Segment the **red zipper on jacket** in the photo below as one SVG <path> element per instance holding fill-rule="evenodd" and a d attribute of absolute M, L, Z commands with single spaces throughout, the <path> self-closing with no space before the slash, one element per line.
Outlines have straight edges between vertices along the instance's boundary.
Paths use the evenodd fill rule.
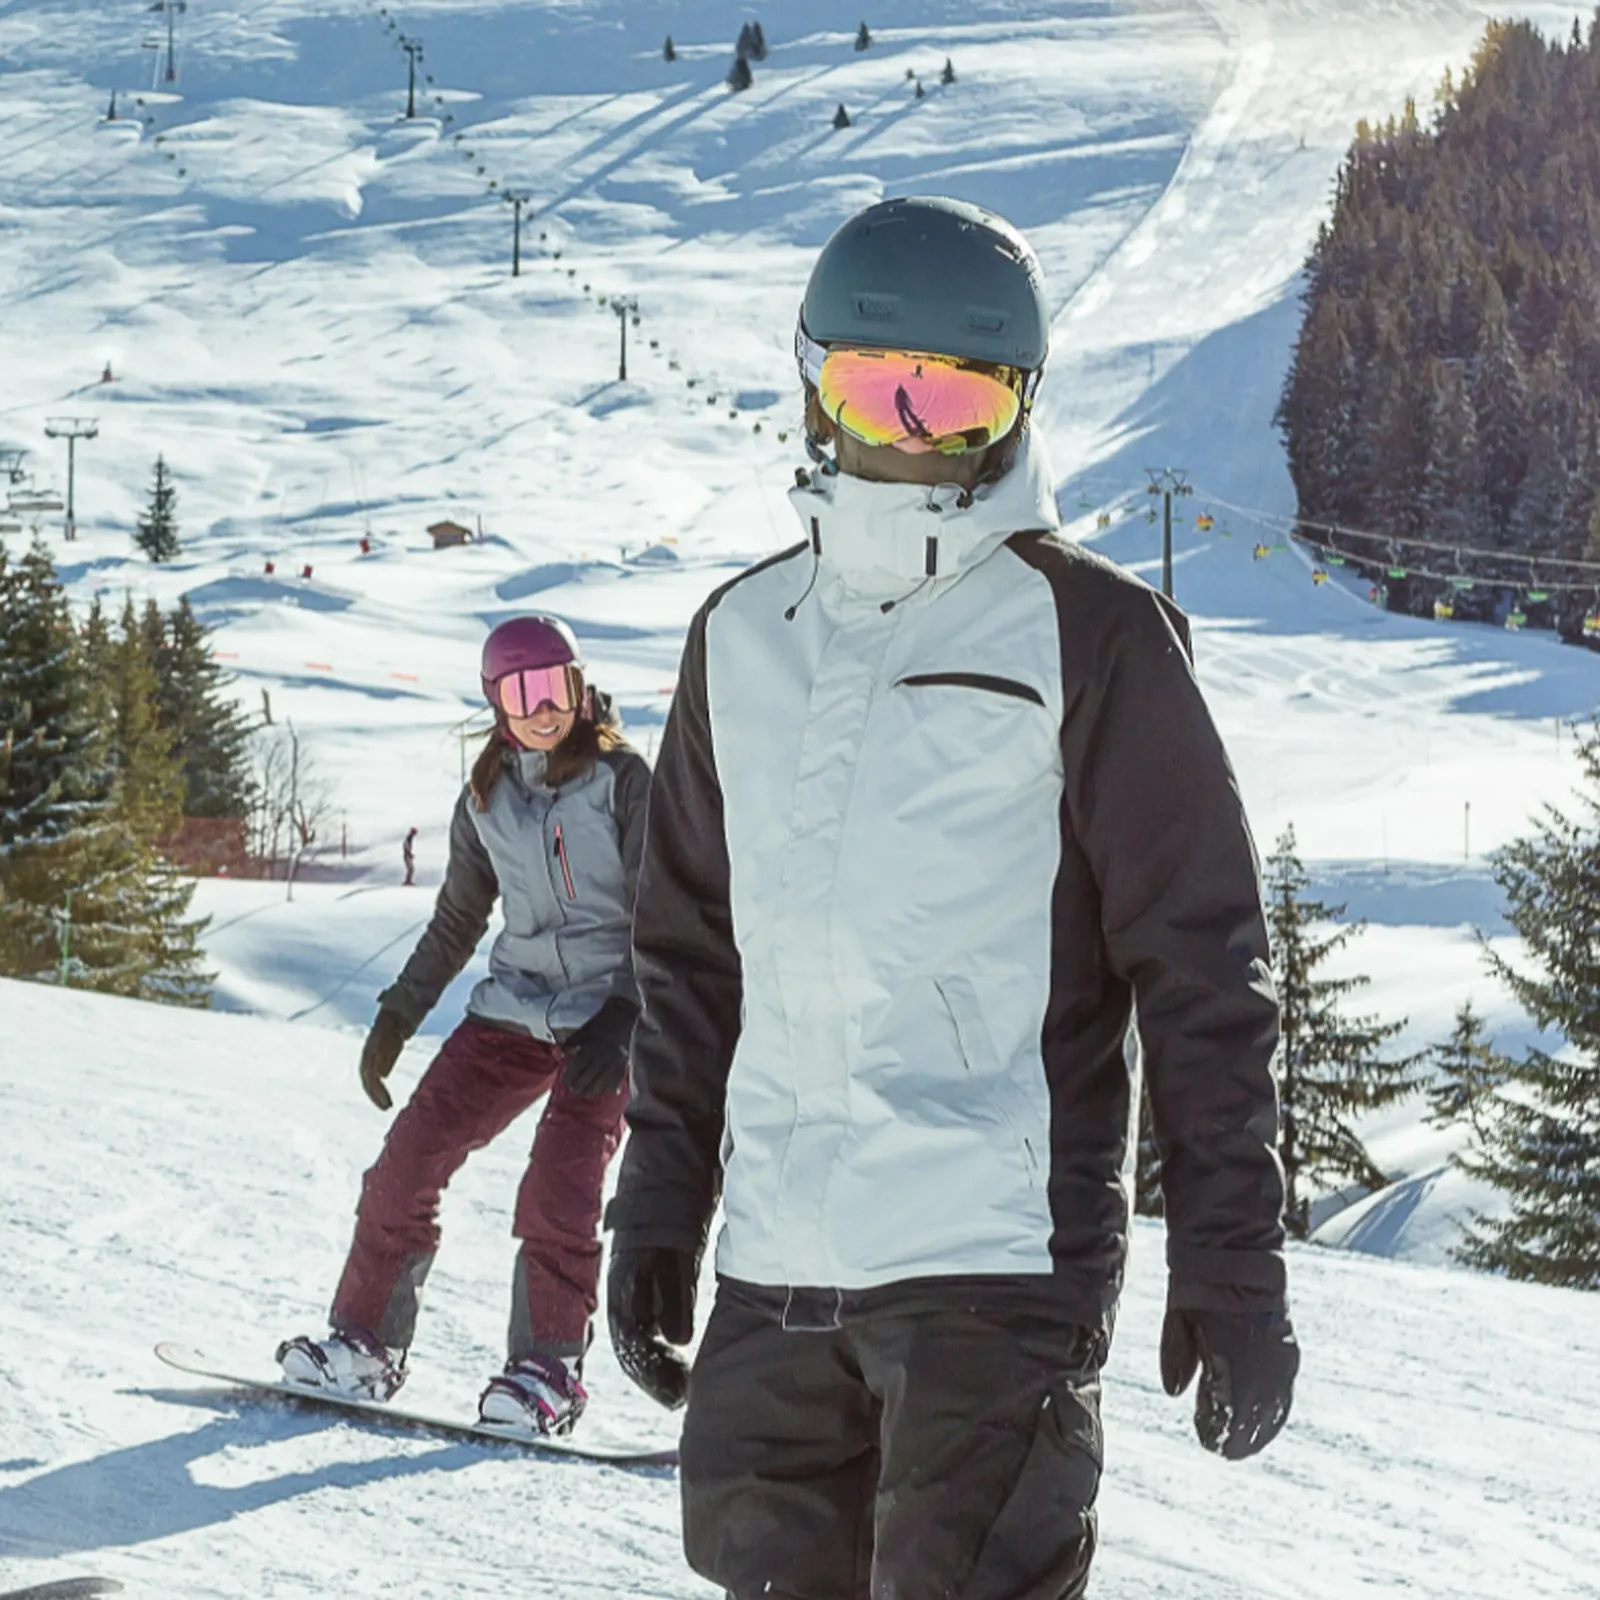
<path fill-rule="evenodd" d="M 567 856 L 561 823 L 555 825 L 555 851 L 560 863 L 567 893 L 570 900 L 575 901 L 577 897 L 576 891 Z"/>

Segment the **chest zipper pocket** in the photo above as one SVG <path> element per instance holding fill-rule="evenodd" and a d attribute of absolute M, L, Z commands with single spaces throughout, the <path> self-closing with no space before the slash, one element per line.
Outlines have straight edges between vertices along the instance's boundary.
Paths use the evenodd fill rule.
<path fill-rule="evenodd" d="M 562 825 L 557 822 L 554 832 L 554 852 L 560 864 L 563 881 L 569 901 L 574 901 L 578 898 L 567 854 Z"/>

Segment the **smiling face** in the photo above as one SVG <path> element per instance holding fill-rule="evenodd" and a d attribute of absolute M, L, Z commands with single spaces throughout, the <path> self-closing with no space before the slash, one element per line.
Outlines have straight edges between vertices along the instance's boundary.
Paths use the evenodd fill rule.
<path fill-rule="evenodd" d="M 558 711 L 550 701 L 545 701 L 524 717 L 506 716 L 506 723 L 512 737 L 522 748 L 531 751 L 550 751 L 556 748 L 570 733 L 576 721 L 577 711 Z"/>

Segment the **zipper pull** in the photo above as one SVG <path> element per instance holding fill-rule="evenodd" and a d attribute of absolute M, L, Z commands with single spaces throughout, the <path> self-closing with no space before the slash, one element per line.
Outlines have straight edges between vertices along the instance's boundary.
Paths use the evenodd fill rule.
<path fill-rule="evenodd" d="M 560 863 L 564 883 L 569 900 L 574 901 L 578 899 L 565 848 L 562 826 L 558 821 L 555 827 L 555 854 Z"/>

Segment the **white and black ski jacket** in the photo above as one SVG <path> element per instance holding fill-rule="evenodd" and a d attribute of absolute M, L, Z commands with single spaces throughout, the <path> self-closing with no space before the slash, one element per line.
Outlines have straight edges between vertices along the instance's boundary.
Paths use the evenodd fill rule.
<path fill-rule="evenodd" d="M 656 770 L 635 921 L 635 963 L 645 1011 L 634 1041 L 630 1142 L 609 1219 L 621 1243 L 701 1245 L 721 1194 L 720 1273 L 755 1284 L 863 1290 L 919 1278 L 1050 1275 L 1080 1317 L 1105 1314 L 1120 1291 L 1129 1218 L 1125 1186 L 1132 1074 L 1124 1044 L 1135 1003 L 1163 1161 L 1172 1281 L 1177 1303 L 1278 1303 L 1285 1292 L 1273 1057 L 1279 1032 L 1256 861 L 1235 781 L 1191 669 L 1184 617 L 1143 583 L 1058 537 L 1052 490 L 1039 448 L 1026 442 L 1010 474 L 975 497 L 823 474 L 792 494 L 808 539 L 720 588 L 694 618 Z"/>

